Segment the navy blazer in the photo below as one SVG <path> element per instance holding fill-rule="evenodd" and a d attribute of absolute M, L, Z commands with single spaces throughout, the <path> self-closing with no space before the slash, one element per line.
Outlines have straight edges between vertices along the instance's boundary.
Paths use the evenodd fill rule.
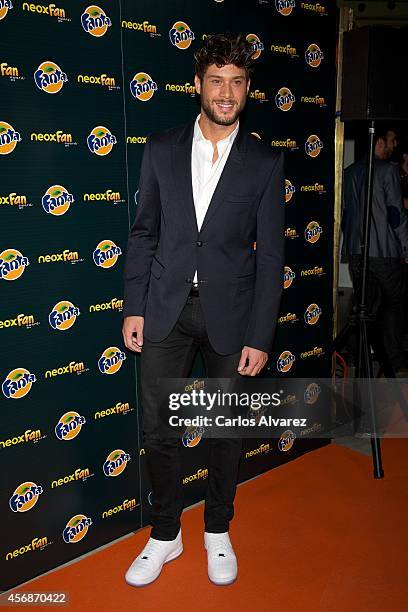
<path fill-rule="evenodd" d="M 150 136 L 146 145 L 142 163 L 136 217 L 129 234 L 124 275 L 124 317 L 134 315 L 144 316 L 144 336 L 151 341 L 161 341 L 171 332 L 185 304 L 196 268 L 198 272 L 200 300 L 210 342 L 216 352 L 223 354 L 239 352 L 244 345 L 270 352 L 272 345 L 283 285 L 284 241 L 284 189 L 283 154 L 276 152 L 240 127 L 199 232 L 197 225 L 192 191 L 191 156 L 194 122 L 186 125 Z"/>

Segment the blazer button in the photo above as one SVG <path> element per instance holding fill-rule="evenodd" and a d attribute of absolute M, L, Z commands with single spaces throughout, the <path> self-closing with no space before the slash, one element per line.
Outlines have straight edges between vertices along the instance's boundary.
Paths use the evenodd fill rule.
<path fill-rule="evenodd" d="M 200 247 L 203 245 L 202 241 L 197 241 L 196 244 L 199 248 Z"/>

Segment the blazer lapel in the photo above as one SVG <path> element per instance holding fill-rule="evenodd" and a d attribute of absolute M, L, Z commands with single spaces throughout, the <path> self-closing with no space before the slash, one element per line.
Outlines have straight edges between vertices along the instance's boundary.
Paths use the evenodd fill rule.
<path fill-rule="evenodd" d="M 194 122 L 185 126 L 182 131 L 177 142 L 172 147 L 172 160 L 173 174 L 175 183 L 176 191 L 180 198 L 182 207 L 188 222 L 197 235 L 198 229 L 193 197 L 191 165 L 191 157 Z"/>
<path fill-rule="evenodd" d="M 200 232 L 202 231 L 210 219 L 215 213 L 222 203 L 224 199 L 233 186 L 237 177 L 242 170 L 245 154 L 245 133 L 240 125 L 238 133 L 231 148 L 229 156 L 226 162 L 211 200 L 202 224 Z"/>

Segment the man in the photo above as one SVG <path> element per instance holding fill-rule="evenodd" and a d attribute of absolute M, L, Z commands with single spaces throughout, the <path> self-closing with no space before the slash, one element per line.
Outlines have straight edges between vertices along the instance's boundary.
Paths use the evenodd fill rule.
<path fill-rule="evenodd" d="M 376 316 L 381 347 L 395 372 L 403 367 L 403 348 L 402 344 L 404 323 L 403 300 L 404 289 L 403 274 L 403 258 L 408 256 L 408 221 L 406 212 L 403 206 L 398 165 L 392 164 L 389 160 L 397 144 L 395 131 L 390 129 L 378 131 L 375 136 L 375 155 L 369 257 L 369 285 L 367 298 L 369 310 Z M 361 244 L 363 240 L 364 221 L 363 216 L 364 211 L 366 176 L 366 159 L 362 159 L 348 167 L 344 172 L 343 215 L 342 221 L 343 239 L 342 255 L 349 258 L 356 304 L 359 298 L 359 290 L 361 286 Z"/>
<path fill-rule="evenodd" d="M 252 48 L 243 37 L 216 35 L 207 38 L 203 47 L 195 54 L 196 65 L 195 88 L 201 99 L 201 113 L 193 123 L 149 137 L 143 158 L 136 216 L 129 238 L 126 261 L 123 335 L 126 347 L 141 354 L 141 375 L 144 447 L 153 490 L 152 529 L 148 543 L 126 572 L 126 582 L 136 586 L 147 584 L 159 575 L 164 563 L 179 556 L 183 550 L 180 521 L 183 504 L 179 439 L 163 439 L 158 430 L 157 377 L 188 377 L 196 350 L 201 349 L 208 377 L 256 376 L 265 365 L 271 348 L 282 289 L 284 192 L 283 157 L 244 131 L 238 120 L 249 92 Z M 228 533 L 233 510 L 242 440 L 236 439 L 215 439 L 209 439 L 209 474 L 204 516 L 205 524 L 204 544 L 207 550 L 209 579 L 216 584 L 230 584 L 237 576 L 237 561 Z"/>

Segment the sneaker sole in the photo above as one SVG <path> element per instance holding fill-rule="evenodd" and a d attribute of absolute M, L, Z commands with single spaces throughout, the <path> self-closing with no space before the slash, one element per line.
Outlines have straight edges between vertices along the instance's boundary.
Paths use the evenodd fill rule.
<path fill-rule="evenodd" d="M 209 580 L 214 584 L 218 586 L 226 586 L 232 584 L 237 580 L 237 575 L 235 578 L 226 580 L 224 581 L 219 580 L 217 581 L 214 580 L 209 577 Z"/>
<path fill-rule="evenodd" d="M 166 558 L 159 570 L 150 580 L 144 581 L 140 581 L 136 582 L 128 580 L 125 575 L 125 582 L 131 586 L 141 587 L 150 584 L 156 580 L 159 576 L 165 563 L 167 563 L 179 557 L 183 552 L 183 547 L 180 548 L 182 549 L 178 549 L 171 554 L 168 558 Z"/>

